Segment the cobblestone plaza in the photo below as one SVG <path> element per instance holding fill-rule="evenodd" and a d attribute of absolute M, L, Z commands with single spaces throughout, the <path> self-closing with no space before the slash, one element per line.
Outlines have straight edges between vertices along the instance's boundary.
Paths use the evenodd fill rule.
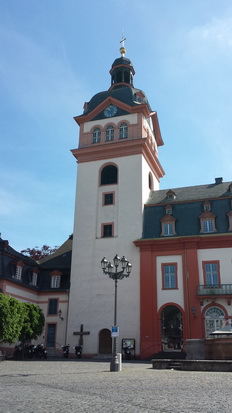
<path fill-rule="evenodd" d="M 159 413 L 190 413 L 194 412 L 215 413 L 231 412 L 232 394 L 232 373 L 206 372 L 192 372 L 169 370 L 153 370 L 150 363 L 131 362 L 123 363 L 123 372 L 109 372 L 109 362 L 97 362 L 80 360 L 38 361 L 5 361 L 0 363 L 0 413 L 13 413 L 17 412 L 32 413 L 92 412 L 111 413 L 115 412 L 136 413 L 154 412 Z"/>

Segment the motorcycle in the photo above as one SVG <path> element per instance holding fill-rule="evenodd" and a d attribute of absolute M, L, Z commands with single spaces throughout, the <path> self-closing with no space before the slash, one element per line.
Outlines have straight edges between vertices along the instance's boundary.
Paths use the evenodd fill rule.
<path fill-rule="evenodd" d="M 23 357 L 23 347 L 21 342 L 20 344 L 16 345 L 15 348 L 13 355 L 13 358 L 17 360 L 22 359 Z"/>
<path fill-rule="evenodd" d="M 62 346 L 63 354 L 64 357 L 67 358 L 69 357 L 69 351 L 70 345 L 65 345 L 67 346 Z"/>
<path fill-rule="evenodd" d="M 77 357 L 77 358 L 81 358 L 82 354 L 82 346 L 77 346 L 73 347 L 75 348 L 75 353 Z"/>
<path fill-rule="evenodd" d="M 34 352 L 34 350 L 35 346 L 31 344 L 30 345 L 26 345 L 24 349 L 24 354 L 25 358 L 29 358 L 29 359 L 33 358 Z"/>
<path fill-rule="evenodd" d="M 124 348 L 124 353 L 125 357 L 127 360 L 131 360 L 131 353 L 130 346 L 128 346 Z"/>
<path fill-rule="evenodd" d="M 47 359 L 47 351 L 43 344 L 38 344 L 38 345 L 34 347 L 34 352 L 35 356 L 41 359 L 42 358 Z"/>

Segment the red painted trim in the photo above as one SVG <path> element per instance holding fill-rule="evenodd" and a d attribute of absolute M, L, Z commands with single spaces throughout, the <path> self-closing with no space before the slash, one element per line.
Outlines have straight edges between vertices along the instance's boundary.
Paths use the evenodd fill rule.
<path fill-rule="evenodd" d="M 197 242 L 193 239 L 180 242 L 165 239 L 164 242 L 157 240 L 145 240 L 136 241 L 135 244 L 140 247 L 140 258 L 141 262 L 140 277 L 140 289 L 141 293 L 140 298 L 141 312 L 140 325 L 141 357 L 144 358 L 156 353 L 162 349 L 160 325 L 160 311 L 162 310 L 157 308 L 157 279 L 156 269 L 157 257 L 164 257 L 177 255 L 182 257 L 183 283 L 183 288 L 184 308 L 182 309 L 183 319 L 183 340 L 198 338 L 203 338 L 203 331 L 201 319 L 201 309 L 199 300 L 197 296 L 197 285 L 199 285 L 199 272 L 198 265 Z M 192 314 L 192 310 L 193 306 L 196 310 L 196 315 Z M 179 303 L 172 303 L 178 307 Z M 170 303 L 165 303 L 164 306 L 168 305 Z M 173 263 L 172 259 L 170 262 Z"/>
<path fill-rule="evenodd" d="M 208 234 L 196 236 L 170 237 L 160 238 L 146 239 L 142 239 L 134 241 L 134 244 L 142 250 L 147 248 L 151 248 L 157 251 L 164 252 L 168 250 L 177 251 L 184 248 L 210 249 L 215 248 L 232 248 L 232 233 L 220 234 L 216 234 L 212 233 Z"/>
<path fill-rule="evenodd" d="M 202 311 L 202 315 L 205 319 L 205 312 L 211 307 L 217 307 L 221 309 L 222 309 L 225 314 L 225 319 L 231 318 L 228 313 L 226 309 L 223 305 L 220 304 L 215 302 L 214 303 L 210 302 L 212 303 L 207 304 Z"/>
<path fill-rule="evenodd" d="M 63 273 L 58 270 L 53 270 L 50 274 L 49 272 L 49 276 L 55 277 L 53 276 L 57 277 L 61 277 L 62 274 Z"/>
<path fill-rule="evenodd" d="M 128 140 L 128 138 L 117 141 L 111 141 L 106 144 L 98 145 L 94 146 L 94 152 L 92 146 L 78 149 L 71 150 L 78 163 L 95 161 L 102 160 L 111 159 L 119 157 L 131 156 L 140 154 L 143 155 L 154 175 L 156 176 L 157 180 L 164 176 L 164 171 L 152 146 L 149 142 L 149 138 L 134 139 Z"/>
<path fill-rule="evenodd" d="M 74 119 L 78 124 L 79 126 L 83 123 L 91 121 L 93 119 L 109 105 L 112 104 L 125 111 L 129 113 L 143 113 L 146 118 L 150 115 L 150 112 L 147 104 L 141 104 L 137 106 L 131 106 L 124 103 L 110 96 L 111 97 L 108 97 L 89 113 L 74 117 Z"/>
<path fill-rule="evenodd" d="M 110 238 L 114 237 L 114 222 L 109 222 L 107 223 L 102 223 L 101 226 L 101 237 L 105 239 L 106 238 Z M 110 237 L 104 237 L 104 226 L 105 226 L 108 225 L 112 225 L 112 236 Z"/>

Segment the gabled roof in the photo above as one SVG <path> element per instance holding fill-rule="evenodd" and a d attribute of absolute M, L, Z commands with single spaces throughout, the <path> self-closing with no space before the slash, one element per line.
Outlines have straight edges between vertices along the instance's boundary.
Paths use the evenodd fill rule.
<path fill-rule="evenodd" d="M 71 264 L 72 244 L 73 238 L 72 234 L 55 252 L 55 253 L 49 255 L 38 261 L 39 265 L 43 268 L 70 268 Z"/>

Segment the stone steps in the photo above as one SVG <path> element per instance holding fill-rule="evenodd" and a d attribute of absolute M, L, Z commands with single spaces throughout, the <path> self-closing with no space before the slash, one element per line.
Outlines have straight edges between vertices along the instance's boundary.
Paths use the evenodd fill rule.
<path fill-rule="evenodd" d="M 166 369 L 175 370 L 182 370 L 182 364 L 179 362 L 170 362 L 166 368 Z"/>

